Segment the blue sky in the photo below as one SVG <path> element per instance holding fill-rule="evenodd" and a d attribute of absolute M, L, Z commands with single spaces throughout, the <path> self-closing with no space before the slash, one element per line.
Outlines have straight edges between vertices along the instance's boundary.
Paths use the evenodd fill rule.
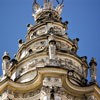
<path fill-rule="evenodd" d="M 64 0 L 64 7 L 62 15 L 63 21 L 69 21 L 68 28 L 68 33 L 69 35 L 72 39 L 77 37 L 80 38 L 79 45 L 78 55 L 81 56 L 82 56 L 86 55 L 88 58 L 88 62 L 90 61 L 91 57 L 95 57 L 98 63 L 97 70 L 97 80 L 100 86 L 100 47 L 100 41 L 99 43 L 100 37 L 100 0 Z M 1 67 L 2 60 L 2 56 L 4 51 L 8 51 L 11 56 L 12 59 L 13 57 L 13 55 L 16 54 L 16 53 L 18 49 L 18 39 L 22 39 L 25 40 L 25 36 L 27 32 L 27 28 L 26 27 L 28 23 L 34 24 L 34 20 L 31 15 L 32 15 L 32 4 L 33 0 L 0 0 L 0 76 L 2 72 L 1 70 L 2 66 Z M 43 0 L 37 0 L 41 2 Z"/>

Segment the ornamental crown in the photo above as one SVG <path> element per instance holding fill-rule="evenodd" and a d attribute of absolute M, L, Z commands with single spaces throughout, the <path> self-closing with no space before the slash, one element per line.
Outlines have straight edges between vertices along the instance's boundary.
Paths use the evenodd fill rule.
<path fill-rule="evenodd" d="M 53 20 L 58 21 L 61 19 L 60 15 L 62 11 L 63 7 L 63 0 L 60 2 L 57 0 L 56 1 L 57 3 L 56 7 L 54 7 L 54 2 L 55 0 L 44 0 L 44 3 L 42 7 L 40 5 L 37 1 L 38 0 L 34 0 L 32 10 L 33 8 L 33 12 L 32 15 L 34 18 L 34 19 L 37 23 L 41 21 Z"/>

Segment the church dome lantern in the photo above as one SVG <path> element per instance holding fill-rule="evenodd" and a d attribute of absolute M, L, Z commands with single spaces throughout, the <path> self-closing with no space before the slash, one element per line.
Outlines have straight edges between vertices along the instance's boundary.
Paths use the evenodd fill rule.
<path fill-rule="evenodd" d="M 68 36 L 67 32 L 68 28 L 67 27 L 68 21 L 62 22 L 61 13 L 63 8 L 64 2 L 64 0 L 34 0 L 33 5 L 32 4 L 33 9 L 32 16 L 34 17 L 35 23 L 34 25 L 30 24 L 27 25 L 27 30 L 26 39 L 24 42 L 21 38 L 18 42 L 18 51 L 13 59 L 11 61 L 9 54 L 6 52 L 4 53 L 2 65 L 3 75 L 0 80 L 0 100 L 54 100 L 100 100 L 100 89 L 97 84 L 96 81 L 96 68 L 97 64 L 96 59 L 92 58 L 88 66 L 87 57 L 88 56 L 84 56 L 80 57 L 77 53 L 77 52 L 79 48 L 78 46 L 79 38 L 72 39 Z M 87 79 L 88 75 L 88 69 L 90 69 L 90 75 L 91 79 L 89 83 Z M 40 5 L 39 2 L 42 3 L 40 2 L 43 1 L 43 6 Z"/>

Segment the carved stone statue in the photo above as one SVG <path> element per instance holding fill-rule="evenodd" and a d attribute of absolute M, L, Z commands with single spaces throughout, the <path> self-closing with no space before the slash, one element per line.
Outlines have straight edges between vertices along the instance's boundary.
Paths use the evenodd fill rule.
<path fill-rule="evenodd" d="M 59 13 L 59 16 L 62 12 L 62 10 L 64 5 L 63 4 L 59 4 L 56 8 L 55 10 Z"/>
<path fill-rule="evenodd" d="M 49 1 L 51 0 L 44 0 L 44 9 L 51 9 L 52 7 L 52 2 Z"/>
<path fill-rule="evenodd" d="M 51 34 L 48 39 L 49 43 L 49 58 L 51 59 L 55 59 L 56 53 L 56 42 L 55 42 L 53 34 Z"/>
<path fill-rule="evenodd" d="M 79 38 L 75 38 L 77 39 L 73 39 L 74 46 L 75 45 L 78 49 L 78 46 Z"/>
<path fill-rule="evenodd" d="M 3 75 L 7 75 L 8 69 L 9 71 L 10 63 L 10 57 L 8 53 L 6 52 L 5 51 L 2 59 L 3 59 L 2 65 Z"/>
<path fill-rule="evenodd" d="M 97 63 L 95 58 L 92 58 L 89 64 L 90 66 L 90 71 L 91 83 L 95 83 L 96 82 L 96 78 L 97 68 L 96 70 Z"/>
<path fill-rule="evenodd" d="M 40 9 L 40 5 L 38 4 L 36 0 L 34 0 L 33 7 L 33 12 L 35 10 L 36 11 Z"/>

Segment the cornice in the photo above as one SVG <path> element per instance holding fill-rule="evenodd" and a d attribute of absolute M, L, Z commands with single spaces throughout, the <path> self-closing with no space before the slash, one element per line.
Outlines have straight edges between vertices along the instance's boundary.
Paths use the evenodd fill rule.
<path fill-rule="evenodd" d="M 35 31 L 42 26 L 47 25 L 49 23 L 56 24 L 61 26 L 64 27 L 64 24 L 60 22 L 48 21 L 43 22 L 45 23 L 38 23 L 34 25 L 34 26 L 29 29 L 26 36 L 27 36 L 31 33 L 30 32 L 35 30 Z"/>
<path fill-rule="evenodd" d="M 24 48 L 26 48 L 33 43 L 38 42 L 36 41 L 42 40 L 42 41 L 46 39 L 48 39 L 46 38 L 50 35 L 48 34 L 44 35 L 38 37 L 34 39 L 29 39 L 31 40 L 27 41 L 24 43 L 23 44 L 19 49 L 17 55 L 17 59 L 19 57 L 20 53 L 23 49 Z M 54 34 L 55 40 L 60 40 L 61 42 L 61 40 L 66 42 L 67 44 L 71 46 L 72 44 L 73 46 L 73 41 L 72 43 L 71 39 L 67 39 L 67 38 L 55 35 Z M 77 50 L 77 47 L 76 48 Z"/>
<path fill-rule="evenodd" d="M 20 60 L 18 64 L 14 66 L 12 66 L 12 67 L 9 72 L 10 72 L 11 75 L 14 71 L 15 69 L 16 71 L 16 68 L 20 67 L 21 64 L 23 64 L 31 59 L 36 58 L 38 58 L 39 55 L 39 57 L 44 56 L 48 56 L 47 52 L 43 51 L 45 52 L 35 53 L 34 55 L 34 53 Z M 83 63 L 80 58 L 80 57 L 73 55 L 69 53 L 65 53 L 57 51 L 57 53 L 56 51 L 57 56 L 61 56 L 60 55 L 64 57 L 69 57 L 76 60 L 77 61 L 81 64 Z M 85 66 L 83 67 L 88 68 L 88 64 L 84 62 L 84 63 Z"/>
<path fill-rule="evenodd" d="M 67 90 L 71 91 L 72 93 L 76 93 L 80 95 L 84 94 L 86 95 L 93 92 L 94 93 L 95 93 L 95 91 L 100 98 L 100 88 L 95 84 L 90 86 L 82 87 L 77 86 L 71 83 L 68 78 L 67 74 L 67 70 L 61 68 L 57 69 L 59 68 L 54 68 L 47 67 L 43 68 L 38 68 L 37 71 L 38 69 L 38 74 L 36 78 L 31 81 L 30 81 L 26 83 L 19 83 L 13 82 L 13 81 L 9 79 L 5 79 L 4 81 L 0 82 L 0 91 L 1 93 L 4 89 L 5 91 L 5 88 L 9 86 L 9 88 L 10 88 L 15 91 L 18 91 L 23 92 L 28 91 L 33 89 L 33 90 L 39 86 L 43 85 L 42 84 L 43 78 L 46 76 L 60 77 L 61 78 L 63 83 L 63 87 Z"/>

